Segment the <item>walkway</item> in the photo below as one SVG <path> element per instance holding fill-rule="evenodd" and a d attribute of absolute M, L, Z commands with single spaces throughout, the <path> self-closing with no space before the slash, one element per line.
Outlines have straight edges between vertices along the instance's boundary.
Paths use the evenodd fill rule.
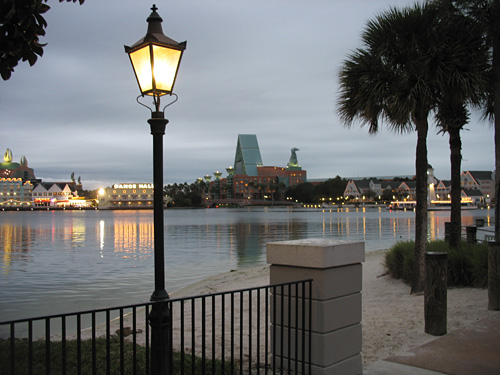
<path fill-rule="evenodd" d="M 489 317 L 477 322 L 463 329 L 452 332 L 413 350 L 403 355 L 393 356 L 381 361 L 372 364 L 363 369 L 363 375 L 440 375 L 444 374 L 455 375 L 500 375 L 500 312 Z"/>

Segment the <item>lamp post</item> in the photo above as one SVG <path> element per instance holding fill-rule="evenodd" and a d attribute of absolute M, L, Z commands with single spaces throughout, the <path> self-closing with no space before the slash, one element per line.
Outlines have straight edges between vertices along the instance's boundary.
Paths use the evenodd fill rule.
<path fill-rule="evenodd" d="M 163 182 L 163 137 L 168 120 L 164 116 L 164 111 L 160 106 L 160 97 L 166 95 L 173 95 L 173 89 L 183 52 L 186 47 L 186 42 L 179 43 L 169 38 L 163 34 L 161 23 L 162 19 L 157 12 L 157 7 L 153 5 L 151 14 L 147 19 L 148 27 L 146 36 L 141 39 L 130 47 L 125 46 L 125 51 L 129 56 L 142 96 L 152 96 L 154 108 L 148 121 L 153 139 L 153 172 L 154 194 L 154 265 L 155 289 L 150 300 L 154 302 L 149 317 L 149 321 L 151 328 L 151 354 L 152 374 L 163 374 L 172 373 L 172 332 L 171 309 L 169 303 L 160 303 L 168 300 L 169 296 L 165 288 L 164 239 Z"/>

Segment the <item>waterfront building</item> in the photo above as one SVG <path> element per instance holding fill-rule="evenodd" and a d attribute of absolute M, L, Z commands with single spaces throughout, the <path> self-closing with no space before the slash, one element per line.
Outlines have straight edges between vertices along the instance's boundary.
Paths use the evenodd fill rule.
<path fill-rule="evenodd" d="M 72 172 L 71 182 L 43 182 L 35 176 L 34 170 L 28 166 L 28 162 L 25 156 L 21 157 L 20 163 L 13 162 L 12 151 L 7 149 L 3 158 L 3 163 L 0 163 L 0 206 L 4 208 L 21 207 L 82 207 L 88 206 L 91 203 L 78 196 L 78 192 L 82 189 L 81 177 L 76 181 Z"/>
<path fill-rule="evenodd" d="M 238 138 L 233 166 L 226 168 L 227 178 L 222 178 L 222 172 L 218 171 L 214 172 L 214 181 L 209 174 L 199 181 L 205 183 L 205 198 L 207 206 L 222 204 L 235 204 L 242 205 L 259 204 L 273 202 L 282 202 L 286 200 L 284 195 L 288 187 L 297 185 L 307 181 L 307 173 L 298 163 L 297 154 L 298 148 L 292 148 L 290 158 L 286 167 L 272 166 L 265 166 L 263 163 L 256 135 L 252 134 L 239 134 Z"/>
<path fill-rule="evenodd" d="M 25 156 L 21 156 L 20 163 L 13 162 L 12 151 L 9 149 L 7 149 L 4 155 L 2 164 L 0 162 L 0 178 L 20 178 L 24 181 L 36 179 L 33 169 L 28 167 L 28 162 Z"/>
<path fill-rule="evenodd" d="M 362 200 L 364 196 L 366 200 L 372 200 L 388 191 L 391 192 L 397 192 L 400 194 L 413 195 L 414 193 L 410 186 L 400 181 L 392 181 L 380 180 L 376 178 L 369 178 L 371 179 L 353 180 L 349 180 L 344 191 L 344 197 L 358 200 Z"/>
<path fill-rule="evenodd" d="M 495 184 L 494 177 L 494 173 L 490 171 L 464 171 L 461 175 L 461 184 L 463 189 L 475 190 L 479 190 L 485 198 L 485 203 L 490 203 L 494 195 Z"/>
<path fill-rule="evenodd" d="M 120 184 L 115 184 L 110 187 L 99 190 L 99 209 L 153 209 L 154 193 L 154 188 L 153 184 L 147 183 L 118 183 Z"/>
<path fill-rule="evenodd" d="M 364 178 L 360 179 L 349 179 L 343 196 L 359 200 L 366 196 L 368 201 L 372 197 L 381 196 L 384 192 L 391 192 L 391 199 L 400 200 L 414 201 L 416 185 L 414 179 L 401 181 L 397 181 L 397 178 L 385 180 L 380 180 L 376 178 Z M 494 181 L 493 172 L 485 171 L 465 171 L 461 173 L 462 201 L 479 205 L 491 203 L 491 199 L 494 189 Z M 433 168 L 430 164 L 428 168 L 429 204 L 432 202 L 449 202 L 451 190 L 451 181 L 447 180 L 440 180 L 435 177 Z"/>
<path fill-rule="evenodd" d="M 463 202 L 469 202 L 475 205 L 480 206 L 486 203 L 485 197 L 480 190 L 476 189 L 462 189 L 461 193 L 462 201 Z"/>
<path fill-rule="evenodd" d="M 13 207 L 28 207 L 32 206 L 32 196 L 33 186 L 30 180 L 24 182 L 22 178 L 5 178 L 1 177 L 0 180 L 0 208 Z"/>
<path fill-rule="evenodd" d="M 344 196 L 346 197 L 357 198 L 361 198 L 366 195 L 371 192 L 370 185 L 371 180 L 349 180 L 344 191 Z"/>
<path fill-rule="evenodd" d="M 439 199 L 447 199 L 450 197 L 451 189 L 451 180 L 442 180 L 438 182 L 438 183 L 435 187 L 436 198 Z"/>
<path fill-rule="evenodd" d="M 37 184 L 34 188 L 32 193 L 33 201 L 35 207 L 64 207 L 76 205 L 81 206 L 81 201 L 76 199 L 78 195 L 77 191 L 71 189 L 70 184 L 62 182 L 62 183 L 53 182 L 47 183 L 43 182 Z"/>
<path fill-rule="evenodd" d="M 32 196 L 33 184 L 36 180 L 36 179 L 33 169 L 28 167 L 28 162 L 25 156 L 22 156 L 19 163 L 13 162 L 12 151 L 8 148 L 4 155 L 2 164 L 0 162 L 0 207 L 28 207 L 32 205 Z"/>

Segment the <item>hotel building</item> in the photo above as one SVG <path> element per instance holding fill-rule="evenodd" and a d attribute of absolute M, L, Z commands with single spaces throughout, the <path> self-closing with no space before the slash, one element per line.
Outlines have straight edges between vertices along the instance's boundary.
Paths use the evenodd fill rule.
<path fill-rule="evenodd" d="M 28 163 L 25 155 L 21 158 L 20 163 L 12 162 L 12 151 L 8 148 L 4 155 L 4 161 L 0 165 L 0 208 L 8 208 L 10 209 L 32 207 L 86 207 L 90 205 L 86 200 L 78 197 L 78 191 L 82 186 L 80 177 L 76 183 L 73 173 L 71 177 L 72 182 L 55 182 L 45 183 L 35 177 L 34 170 L 28 167 Z"/>
<path fill-rule="evenodd" d="M 118 183 L 120 184 L 115 184 L 111 187 L 100 190 L 98 199 L 99 201 L 99 209 L 153 209 L 154 188 L 153 184 L 145 183 Z"/>
<path fill-rule="evenodd" d="M 2 164 L 0 162 L 0 207 L 15 207 L 32 206 L 32 196 L 33 184 L 36 183 L 36 179 L 33 169 L 28 167 L 28 163 L 25 155 L 21 158 L 20 163 L 13 162 L 12 153 L 10 149 L 7 149 L 4 155 Z"/>
<path fill-rule="evenodd" d="M 233 204 L 244 205 L 286 201 L 284 195 L 288 187 L 297 185 L 306 182 L 307 172 L 299 166 L 296 153 L 297 148 L 292 148 L 290 159 L 286 167 L 264 166 L 262 160 L 256 135 L 248 134 L 239 134 L 237 144 L 234 165 L 226 169 L 228 176 L 221 179 L 222 172 L 214 172 L 215 180 L 211 180 L 211 175 L 205 175 L 205 201 L 207 206 L 225 204 Z"/>

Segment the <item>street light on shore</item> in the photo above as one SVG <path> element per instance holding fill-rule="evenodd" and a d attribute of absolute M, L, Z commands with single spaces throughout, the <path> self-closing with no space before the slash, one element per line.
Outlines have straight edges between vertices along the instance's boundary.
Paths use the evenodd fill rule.
<path fill-rule="evenodd" d="M 151 110 L 151 117 L 148 121 L 153 139 L 153 172 L 154 194 L 154 261 L 155 289 L 151 297 L 151 301 L 158 302 L 169 300 L 169 296 L 165 288 L 164 239 L 163 184 L 163 137 L 168 120 L 164 116 L 165 106 L 162 110 L 160 104 L 160 97 L 166 95 L 175 96 L 175 100 L 168 105 L 176 101 L 177 97 L 173 90 L 186 42 L 179 43 L 164 35 L 161 24 L 163 20 L 157 12 L 157 7 L 153 5 L 151 14 L 147 19 L 148 24 L 147 35 L 131 46 L 125 46 L 125 51 L 129 56 L 140 90 L 142 97 L 151 95 L 155 111 Z M 151 352 L 152 374 L 161 374 L 172 373 L 172 326 L 170 305 L 166 303 L 154 303 L 149 318 L 149 322 L 151 326 Z"/>

